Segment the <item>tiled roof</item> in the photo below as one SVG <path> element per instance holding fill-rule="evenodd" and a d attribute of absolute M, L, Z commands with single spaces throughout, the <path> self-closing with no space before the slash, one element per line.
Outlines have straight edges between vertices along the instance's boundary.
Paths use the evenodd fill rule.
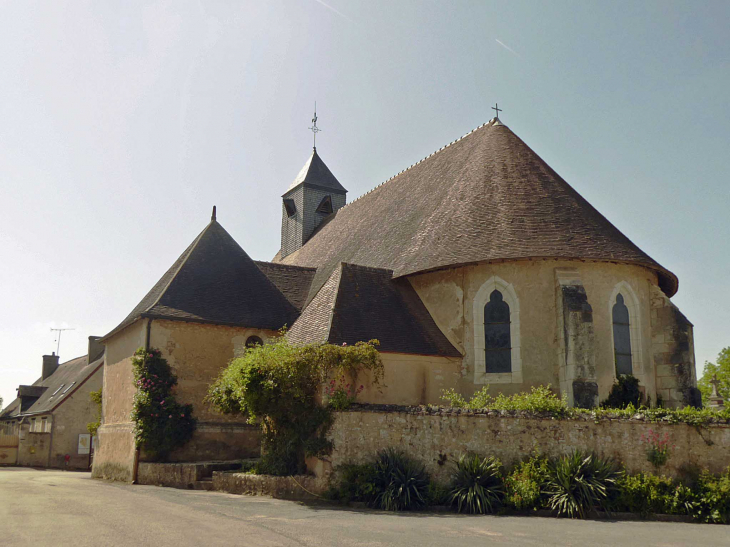
<path fill-rule="evenodd" d="M 389 352 L 462 357 L 437 326 L 407 279 L 392 279 L 392 271 L 346 264 L 341 264 L 332 274 L 289 331 L 288 337 L 294 343 L 327 342 L 338 344 L 379 339 L 381 352 Z"/>
<path fill-rule="evenodd" d="M 178 320 L 277 330 L 286 325 L 291 325 L 298 315 L 298 311 L 256 265 L 237 243 L 215 219 L 207 226 L 128 316 L 112 331 L 103 338 L 104 340 L 142 317 Z"/>
<path fill-rule="evenodd" d="M 318 268 L 309 297 L 313 297 L 341 262 L 393 269 L 395 277 L 472 263 L 537 258 L 583 259 L 639 264 L 657 272 L 660 286 L 669 297 L 677 291 L 677 278 L 643 252 L 596 210 L 505 125 L 493 120 L 424 159 L 338 211 L 324 222 L 302 248 L 284 258 L 281 262 Z"/>
<path fill-rule="evenodd" d="M 73 393 L 76 388 L 103 366 L 103 356 L 92 362 L 88 363 L 88 356 L 84 355 L 61 364 L 46 380 L 40 379 L 33 383 L 32 387 L 44 388 L 38 399 L 28 408 L 23 410 L 22 414 L 34 414 L 50 412 L 69 396 Z M 19 415 L 20 399 L 16 398 L 0 415 L 0 419 L 6 419 Z"/>
<path fill-rule="evenodd" d="M 301 185 L 324 189 L 340 193 L 346 193 L 347 191 L 339 182 L 322 160 L 317 153 L 315 148 L 311 155 L 284 195 L 286 196 L 289 192 Z"/>
<path fill-rule="evenodd" d="M 282 264 L 278 263 L 259 261 L 253 261 L 257 266 L 278 289 L 297 310 L 301 311 L 305 304 L 316 269 Z"/>

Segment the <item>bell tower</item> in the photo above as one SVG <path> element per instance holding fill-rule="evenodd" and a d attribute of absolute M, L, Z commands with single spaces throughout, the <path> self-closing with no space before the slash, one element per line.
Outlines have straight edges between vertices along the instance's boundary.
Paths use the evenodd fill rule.
<path fill-rule="evenodd" d="M 343 187 L 318 155 L 315 142 L 311 155 L 287 191 L 283 194 L 282 200 L 281 259 L 302 247 L 325 218 L 345 205 L 347 190 Z M 317 127 L 316 105 L 312 129 L 316 140 L 316 133 L 321 130 Z"/>

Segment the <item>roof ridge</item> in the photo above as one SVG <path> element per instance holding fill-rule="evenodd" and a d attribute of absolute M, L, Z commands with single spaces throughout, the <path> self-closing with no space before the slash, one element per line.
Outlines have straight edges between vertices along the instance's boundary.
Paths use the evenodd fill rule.
<path fill-rule="evenodd" d="M 252 260 L 256 264 L 263 264 L 272 265 L 278 267 L 292 268 L 292 269 L 317 271 L 317 267 L 295 265 L 293 264 L 287 264 L 279 262 L 275 262 L 260 260 Z"/>
<path fill-rule="evenodd" d="M 341 267 L 347 267 L 349 268 L 382 273 L 390 273 L 392 277 L 394 270 L 389 268 L 385 268 L 368 266 L 352 263 L 342 261 L 341 263 Z"/>
<path fill-rule="evenodd" d="M 356 202 L 394 179 L 442 151 L 472 134 L 478 130 L 483 128 L 491 124 L 494 125 L 495 117 L 468 132 L 457 139 L 447 144 L 397 173 L 359 196 L 339 209 L 338 211 L 343 209 Z M 505 124 L 499 124 L 502 126 L 507 127 Z"/>
<path fill-rule="evenodd" d="M 185 265 L 202 238 L 203 234 L 215 223 L 217 224 L 217 220 L 211 220 L 207 226 L 203 229 L 193 242 L 184 252 L 188 254 L 180 264 L 175 272 L 153 302 L 145 309 L 140 314 L 140 316 L 145 313 L 150 311 L 155 306 L 156 306 L 169 288 L 172 283 Z"/>

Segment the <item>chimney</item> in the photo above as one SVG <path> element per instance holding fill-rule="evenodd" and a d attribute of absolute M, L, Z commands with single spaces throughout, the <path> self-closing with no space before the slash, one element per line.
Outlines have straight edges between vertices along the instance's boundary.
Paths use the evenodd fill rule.
<path fill-rule="evenodd" d="M 59 357 L 53 351 L 52 355 L 44 355 L 43 358 L 42 375 L 42 379 L 44 380 L 51 376 L 55 372 L 59 365 Z"/>
<path fill-rule="evenodd" d="M 98 359 L 103 356 L 105 349 L 104 345 L 98 341 L 102 338 L 98 336 L 88 336 L 88 362 L 90 363 Z"/>

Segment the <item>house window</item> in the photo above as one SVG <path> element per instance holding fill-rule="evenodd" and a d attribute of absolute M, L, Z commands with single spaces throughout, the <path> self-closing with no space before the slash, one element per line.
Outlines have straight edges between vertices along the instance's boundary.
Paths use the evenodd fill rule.
<path fill-rule="evenodd" d="M 284 198 L 283 201 L 284 206 L 287 216 L 290 217 L 294 216 L 296 212 L 296 206 L 294 200 L 290 198 Z"/>
<path fill-rule="evenodd" d="M 623 295 L 620 293 L 616 295 L 616 299 L 612 309 L 614 348 L 616 372 L 617 375 L 628 375 L 632 374 L 631 330 L 629 310 L 625 304 Z"/>
<path fill-rule="evenodd" d="M 257 346 L 263 346 L 263 340 L 258 336 L 251 336 L 249 337 L 248 337 L 245 343 L 246 348 L 253 348 Z"/>
<path fill-rule="evenodd" d="M 63 388 L 65 384 L 61 384 L 61 386 L 56 389 L 53 393 L 52 396 L 54 396 Z"/>
<path fill-rule="evenodd" d="M 76 382 L 72 382 L 62 393 L 62 395 L 66 393 L 74 386 Z"/>
<path fill-rule="evenodd" d="M 508 304 L 504 301 L 502 293 L 495 289 L 490 295 L 490 299 L 484 308 L 485 362 L 486 373 L 510 373 L 512 369 L 511 364 L 510 310 Z"/>

